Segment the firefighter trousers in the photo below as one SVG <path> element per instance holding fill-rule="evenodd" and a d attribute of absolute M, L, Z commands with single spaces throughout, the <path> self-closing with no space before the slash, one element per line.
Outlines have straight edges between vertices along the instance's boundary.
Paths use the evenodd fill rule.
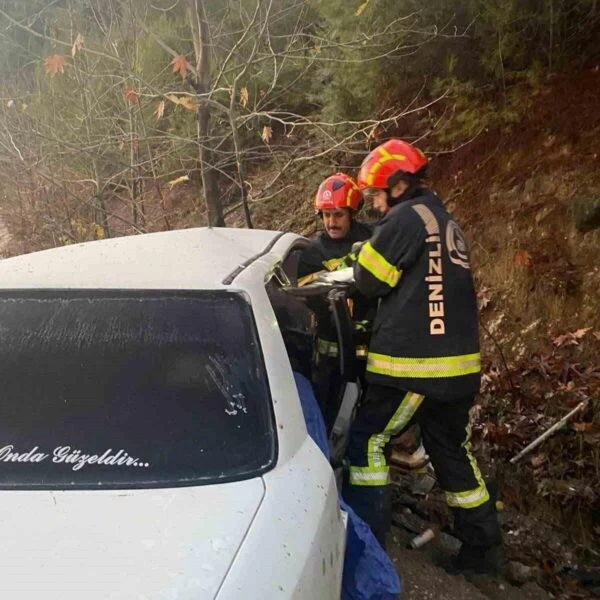
<path fill-rule="evenodd" d="M 420 426 L 423 444 L 429 456 L 447 503 L 454 515 L 455 531 L 461 541 L 471 546 L 490 547 L 501 543 L 501 534 L 495 507 L 471 450 L 471 432 L 469 418 L 469 410 L 473 403 L 473 397 L 449 400 L 439 400 L 377 384 L 370 384 L 363 404 L 359 409 L 352 427 L 348 452 L 350 467 L 348 480 L 344 490 L 344 498 L 357 513 L 369 524 L 380 541 L 384 541 L 391 522 L 391 500 L 389 488 L 389 468 L 390 440 L 416 421 Z"/>

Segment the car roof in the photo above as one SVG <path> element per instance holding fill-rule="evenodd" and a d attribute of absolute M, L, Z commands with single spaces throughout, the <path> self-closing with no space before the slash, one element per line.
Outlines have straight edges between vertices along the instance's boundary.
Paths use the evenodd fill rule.
<path fill-rule="evenodd" d="M 63 288 L 105 289 L 218 289 L 231 281 L 244 266 L 272 248 L 284 234 L 276 231 L 226 228 L 193 228 L 187 229 L 122 237 L 70 245 L 0 260 L 0 289 Z M 286 234 L 286 246 L 297 236 Z"/>

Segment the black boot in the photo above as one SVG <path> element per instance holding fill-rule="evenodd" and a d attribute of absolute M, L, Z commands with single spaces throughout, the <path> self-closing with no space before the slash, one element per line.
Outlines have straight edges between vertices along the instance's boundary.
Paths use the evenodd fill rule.
<path fill-rule="evenodd" d="M 445 569 L 450 573 L 456 575 L 462 575 L 466 577 L 488 575 L 496 575 L 500 572 L 504 558 L 502 545 L 497 545 L 486 547 L 463 544 L 458 554 L 451 559 L 450 563 Z"/>
<path fill-rule="evenodd" d="M 386 535 L 389 531 L 391 526 L 391 512 L 392 514 L 391 492 L 388 486 L 364 486 L 348 485 L 344 488 L 342 496 L 345 500 L 363 521 L 367 523 L 383 549 L 386 547 Z"/>

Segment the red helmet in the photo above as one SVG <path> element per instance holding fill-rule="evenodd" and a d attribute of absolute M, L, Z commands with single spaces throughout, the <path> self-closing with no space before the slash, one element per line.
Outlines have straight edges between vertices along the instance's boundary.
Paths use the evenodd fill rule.
<path fill-rule="evenodd" d="M 336 173 L 323 181 L 319 187 L 315 199 L 315 208 L 317 212 L 324 210 L 329 210 L 343 208 L 348 208 L 352 211 L 358 211 L 362 204 L 362 194 L 354 179 L 343 173 Z"/>
<path fill-rule="evenodd" d="M 386 189 L 391 187 L 390 178 L 400 172 L 419 176 L 421 170 L 428 164 L 427 159 L 419 149 L 404 141 L 397 139 L 391 139 L 377 147 L 368 154 L 361 165 L 358 177 L 358 185 L 361 190 L 373 187 Z"/>

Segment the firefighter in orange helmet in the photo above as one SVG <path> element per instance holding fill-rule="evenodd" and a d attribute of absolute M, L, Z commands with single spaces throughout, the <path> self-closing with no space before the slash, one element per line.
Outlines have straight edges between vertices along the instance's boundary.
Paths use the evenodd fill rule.
<path fill-rule="evenodd" d="M 471 450 L 469 412 L 480 384 L 480 363 L 477 304 L 466 241 L 460 228 L 424 181 L 428 161 L 421 151 L 405 141 L 393 139 L 373 149 L 360 166 L 358 184 L 364 195 L 383 215 L 370 239 L 361 248 L 353 267 L 357 289 L 367 297 L 380 299 L 369 347 L 366 377 L 368 385 L 365 401 L 359 409 L 352 428 L 348 454 L 350 463 L 349 481 L 344 492 L 347 501 L 383 541 L 390 522 L 389 481 L 389 441 L 413 422 L 420 424 L 423 443 L 454 516 L 456 534 L 464 544 L 453 562 L 453 570 L 467 574 L 492 572 L 498 568 L 501 551 L 501 535 L 494 504 Z"/>

